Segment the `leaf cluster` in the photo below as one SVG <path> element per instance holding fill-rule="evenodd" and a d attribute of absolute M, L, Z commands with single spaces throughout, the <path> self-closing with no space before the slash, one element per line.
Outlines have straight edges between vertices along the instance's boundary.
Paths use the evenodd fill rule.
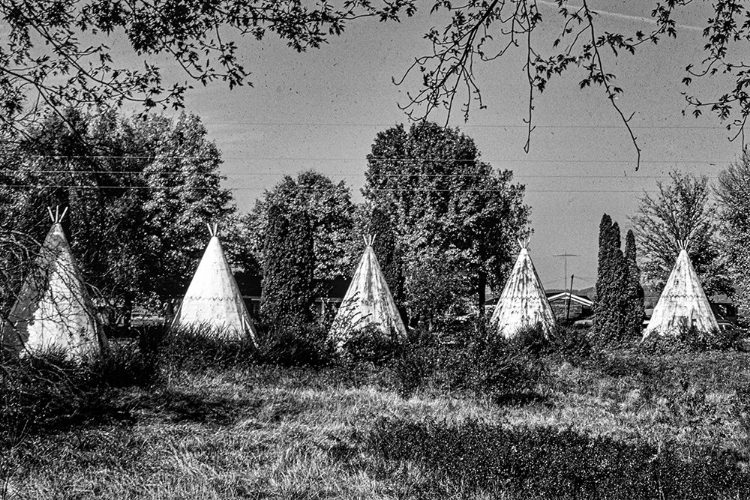
<path fill-rule="evenodd" d="M 248 2 L 243 0 L 156 1 L 88 0 L 82 2 L 71 0 L 21 1 L 0 3 L 0 17 L 8 31 L 0 50 L 0 132 L 14 135 L 23 132 L 27 125 L 34 122 L 40 110 L 46 108 L 58 111 L 71 106 L 120 106 L 131 103 L 140 103 L 148 110 L 156 106 L 182 108 L 185 94 L 194 81 L 204 85 L 217 81 L 224 82 L 231 88 L 245 84 L 249 73 L 240 60 L 237 36 L 260 40 L 271 32 L 299 52 L 325 44 L 329 38 L 340 35 L 348 22 L 360 17 L 373 17 L 382 21 L 398 19 L 399 14 L 413 15 L 415 9 L 413 0 L 374 2 L 367 0 L 348 0 L 340 4 L 325 0 L 312 5 L 300 0 L 264 0 Z M 124 66 L 108 42 L 124 40 L 143 62 L 140 68 Z M 168 84 L 166 71 L 155 62 L 160 58 L 170 59 L 178 64 L 186 79 Z"/>

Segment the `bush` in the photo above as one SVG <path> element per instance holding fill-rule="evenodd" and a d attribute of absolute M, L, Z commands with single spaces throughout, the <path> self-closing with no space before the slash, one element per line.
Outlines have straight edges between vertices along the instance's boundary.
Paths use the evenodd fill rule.
<path fill-rule="evenodd" d="M 543 381 L 546 375 L 546 369 L 538 354 L 541 349 L 538 336 L 534 333 L 509 341 L 499 336 L 489 335 L 476 339 L 470 349 L 470 355 L 462 360 L 471 364 L 461 371 L 469 387 L 477 393 L 485 394 L 496 401 L 520 399 L 535 393 L 538 384 Z"/>
<path fill-rule="evenodd" d="M 571 328 L 558 327 L 550 337 L 550 340 L 545 350 L 546 354 L 557 357 L 574 365 L 580 364 L 589 359 L 595 351 L 590 341 L 586 330 Z"/>
<path fill-rule="evenodd" d="M 428 487 L 445 489 L 445 482 L 460 493 L 456 497 L 594 499 L 687 498 L 693 499 L 747 498 L 750 493 L 750 474 L 746 473 L 734 455 L 711 448 L 688 460 L 681 458 L 674 447 L 668 444 L 658 448 L 646 443 L 627 443 L 604 437 L 589 437 L 570 430 L 560 430 L 544 427 L 511 429 L 470 421 L 455 426 L 433 420 L 417 422 L 400 419 L 380 419 L 364 440 L 364 446 L 370 452 L 401 468 L 405 462 L 418 465 L 431 480 Z M 440 497 L 439 491 L 425 492 L 424 498 Z"/>
<path fill-rule="evenodd" d="M 532 329 L 522 332 L 514 340 L 507 340 L 498 335 L 487 332 L 484 320 L 479 320 L 473 324 L 472 330 L 453 337 L 451 343 L 443 343 L 439 335 L 423 333 L 405 344 L 391 365 L 397 380 L 397 391 L 407 397 L 430 379 L 451 389 L 468 390 L 477 395 L 485 395 L 496 401 L 518 401 L 538 396 L 536 389 L 546 376 L 546 368 L 539 356 L 546 342 L 538 330 Z"/>
<path fill-rule="evenodd" d="M 171 330 L 160 338 L 143 339 L 141 343 L 150 350 L 156 347 L 160 361 L 167 370 L 200 372 L 218 368 L 227 368 L 256 363 L 257 349 L 252 340 L 248 337 L 237 339 L 228 338 L 213 328 L 205 327 L 193 327 Z M 156 346 L 148 345 L 156 342 Z"/>
<path fill-rule="evenodd" d="M 683 326 L 678 330 L 677 335 L 666 335 L 662 336 L 655 333 L 644 339 L 641 343 L 642 348 L 651 353 L 660 354 L 679 352 L 699 352 L 711 350 L 728 350 L 738 348 L 742 335 L 742 331 L 736 328 L 724 330 L 703 331 L 694 326 Z"/>
<path fill-rule="evenodd" d="M 352 332 L 348 339 L 341 346 L 340 351 L 346 360 L 353 361 L 358 361 L 371 362 L 378 365 L 390 361 L 398 352 L 405 341 L 399 338 L 395 332 L 386 335 L 375 325 L 369 324 Z"/>
<path fill-rule="evenodd" d="M 397 385 L 396 389 L 400 396 L 408 398 L 432 375 L 438 367 L 441 355 L 446 349 L 442 349 L 436 337 L 428 332 L 418 332 L 415 336 L 399 346 L 391 360 L 390 367 L 394 374 Z"/>
<path fill-rule="evenodd" d="M 325 366 L 330 364 L 334 358 L 333 348 L 328 341 L 328 329 L 323 325 L 312 323 L 306 323 L 280 327 L 256 324 L 258 335 L 257 361 L 284 366 Z"/>
<path fill-rule="evenodd" d="M 54 428 L 101 417 L 112 409 L 112 389 L 130 386 L 146 387 L 158 382 L 160 371 L 155 358 L 144 356 L 135 342 L 112 343 L 110 352 L 93 354 L 78 361 L 67 360 L 61 352 L 49 352 L 20 359 L 15 357 L 3 360 L 0 371 L 0 433 L 3 439 L 8 439 L 17 434 L 37 429 Z"/>
<path fill-rule="evenodd" d="M 551 344 L 547 334 L 541 324 L 533 326 L 529 326 L 519 329 L 514 336 L 505 341 L 518 350 L 522 350 L 537 357 Z M 495 335 L 495 338 L 500 337 Z"/>

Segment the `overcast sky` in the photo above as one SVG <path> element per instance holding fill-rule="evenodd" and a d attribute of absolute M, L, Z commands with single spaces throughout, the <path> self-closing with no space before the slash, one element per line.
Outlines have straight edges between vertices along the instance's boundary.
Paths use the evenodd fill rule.
<path fill-rule="evenodd" d="M 516 181 L 527 185 L 526 203 L 532 207 L 532 257 L 546 289 L 562 288 L 564 261 L 555 254 L 570 253 L 567 275 L 576 274 L 575 288 L 593 286 L 596 274 L 598 225 L 603 213 L 609 213 L 625 231 L 644 191 L 653 191 L 672 169 L 707 174 L 713 182 L 717 173 L 740 155 L 741 145 L 727 140 L 729 134 L 713 115 L 697 119 L 680 115 L 684 105 L 681 80 L 686 64 L 700 62 L 702 44 L 700 24 L 708 15 L 706 3 L 691 4 L 691 17 L 681 16 L 678 41 L 666 39 L 657 46 L 645 46 L 636 57 L 604 55 L 606 70 L 618 74 L 617 84 L 626 92 L 617 100 L 626 113 L 636 112 L 632 124 L 643 152 L 641 170 L 635 171 L 635 151 L 626 131 L 601 89 L 578 90 L 583 73 L 577 69 L 557 80 L 535 102 L 535 128 L 529 154 L 524 154 L 527 88 L 522 67 L 523 54 L 520 50 L 476 69 L 487 109 L 475 110 L 466 124 L 458 113 L 451 122 L 475 140 L 483 159 L 499 169 L 512 169 Z M 219 84 L 193 90 L 187 97 L 187 110 L 200 115 L 224 156 L 223 172 L 242 212 L 251 210 L 255 200 L 287 174 L 293 175 L 305 169 L 315 169 L 337 181 L 343 179 L 352 188 L 355 201 L 360 201 L 367 155 L 377 132 L 408 120 L 397 105 L 406 103 L 406 91 L 417 91 L 416 80 L 399 87 L 392 85 L 392 77 L 400 77 L 416 55 L 430 51 L 422 36 L 428 28 L 443 21 L 423 13 L 399 23 L 358 22 L 324 48 L 299 55 L 271 37 L 261 42 L 241 41 L 242 59 L 255 85 L 230 91 Z M 647 16 L 653 4 L 643 0 L 621 0 L 595 3 L 600 11 L 599 30 L 636 32 L 653 26 Z M 537 34 L 542 49 L 550 49 L 554 32 L 549 27 Z M 555 14 L 552 2 L 540 2 L 543 16 L 551 20 Z M 718 83 L 709 81 L 695 90 L 708 91 Z"/>

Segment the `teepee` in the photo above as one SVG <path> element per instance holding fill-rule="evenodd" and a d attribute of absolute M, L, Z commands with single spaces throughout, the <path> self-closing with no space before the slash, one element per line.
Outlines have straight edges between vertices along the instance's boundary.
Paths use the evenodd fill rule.
<path fill-rule="evenodd" d="M 247 335 L 255 343 L 256 332 L 236 282 L 234 278 L 218 237 L 217 225 L 209 226 L 211 238 L 180 306 L 172 323 L 172 328 L 193 328 L 199 330 L 207 329 L 212 333 L 230 339 L 239 339 Z"/>
<path fill-rule="evenodd" d="M 701 331 L 707 332 L 718 329 L 718 325 L 686 249 L 686 245 L 683 241 L 680 245 L 681 249 L 675 264 L 644 333 L 644 338 L 654 333 L 664 336 L 678 334 L 682 328 L 689 328 L 694 326 Z"/>
<path fill-rule="evenodd" d="M 555 317 L 528 252 L 528 241 L 519 241 L 520 249 L 519 255 L 503 290 L 490 321 L 491 325 L 506 338 L 513 338 L 520 329 L 539 325 L 547 335 L 555 325 Z"/>
<path fill-rule="evenodd" d="M 371 325 L 384 335 L 395 335 L 399 341 L 406 338 L 406 330 L 377 260 L 373 247 L 374 237 L 369 235 L 365 240 L 366 247 L 363 255 L 356 269 L 352 280 L 335 318 L 330 332 L 330 336 L 339 348 L 358 330 Z"/>
<path fill-rule="evenodd" d="M 48 209 L 53 225 L 46 236 L 34 268 L 26 279 L 3 327 L 3 347 L 19 354 L 46 352 L 60 353 L 71 359 L 79 358 L 86 353 L 108 349 L 107 340 L 97 323 L 95 310 L 60 223 L 68 209 L 61 214 L 57 208 L 54 214 Z"/>

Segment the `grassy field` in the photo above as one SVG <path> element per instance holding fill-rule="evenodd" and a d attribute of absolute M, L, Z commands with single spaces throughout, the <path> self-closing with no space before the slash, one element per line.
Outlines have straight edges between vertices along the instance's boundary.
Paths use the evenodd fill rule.
<path fill-rule="evenodd" d="M 734 351 L 697 353 L 651 354 L 635 347 L 601 351 L 576 360 L 548 353 L 522 359 L 544 368 L 528 380 L 518 380 L 525 374 L 500 370 L 507 379 L 504 391 L 484 391 L 448 378 L 440 369 L 422 371 L 418 384 L 403 385 L 409 371 L 395 363 L 340 363 L 323 367 L 286 367 L 235 361 L 216 367 L 181 362 L 160 364 L 158 379 L 102 386 L 66 410 L 65 418 L 34 419 L 7 432 L 0 453 L 0 498 L 217 498 L 370 498 L 749 498 L 750 490 L 748 464 L 750 437 L 750 354 Z M 6 409 L 14 404 L 5 392 Z M 50 414 L 63 410 L 45 407 Z M 513 391 L 516 381 L 523 391 Z"/>

